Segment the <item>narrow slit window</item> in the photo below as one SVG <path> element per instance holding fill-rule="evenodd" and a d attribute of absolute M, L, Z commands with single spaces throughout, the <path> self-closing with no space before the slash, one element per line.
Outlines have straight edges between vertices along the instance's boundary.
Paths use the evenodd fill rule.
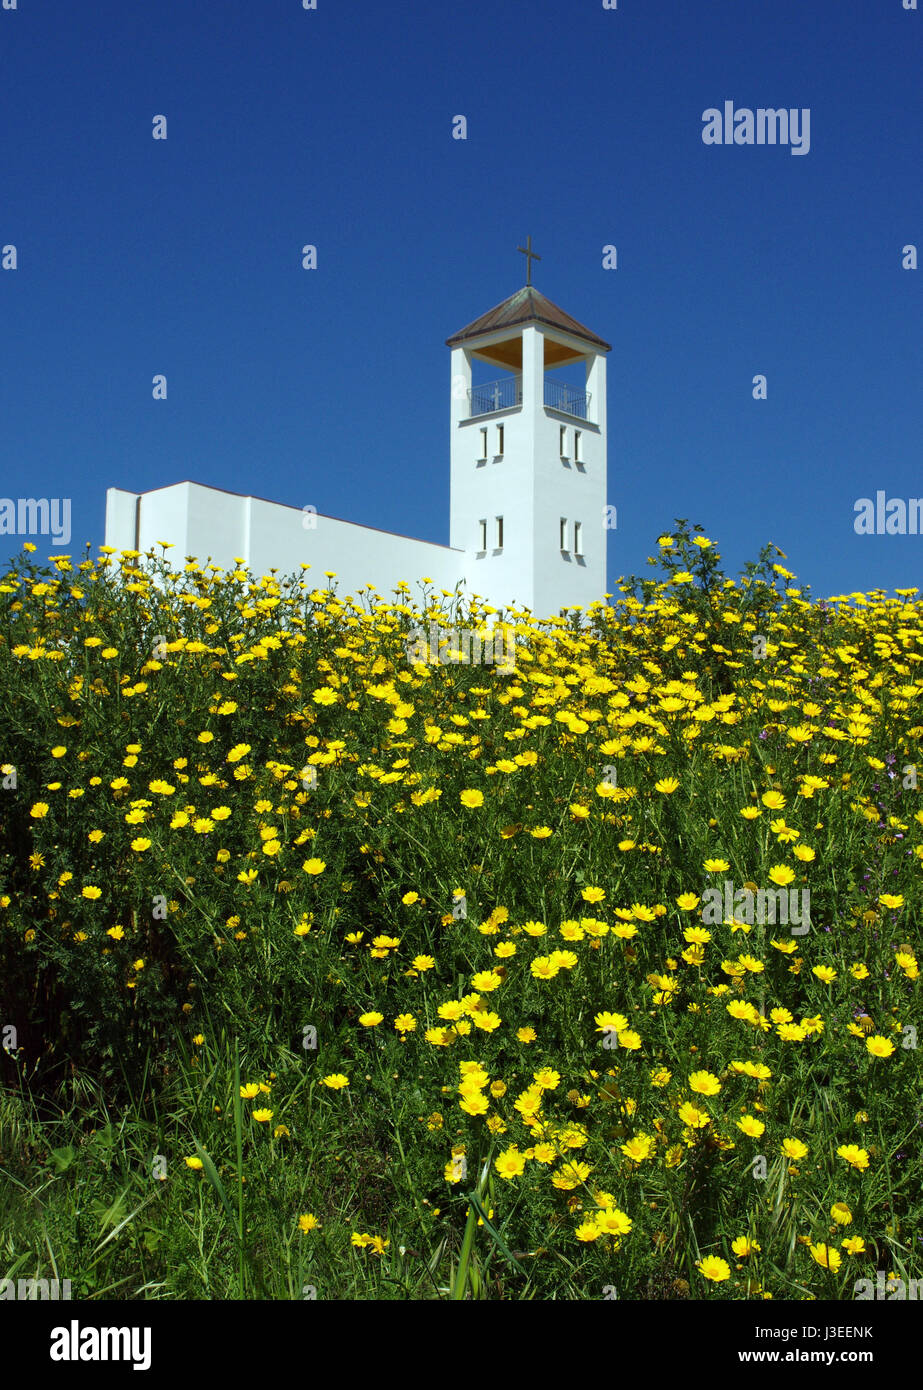
<path fill-rule="evenodd" d="M 567 534 L 568 524 L 566 518 L 560 518 L 560 530 L 559 534 L 560 538 L 560 548 L 562 552 L 566 552 L 568 547 L 567 544 Z"/>
<path fill-rule="evenodd" d="M 567 450 L 567 430 L 566 426 L 560 426 L 560 455 L 563 459 L 568 457 Z"/>
<path fill-rule="evenodd" d="M 497 456 L 503 456 L 504 452 L 504 426 L 501 424 L 497 426 L 498 435 L 497 440 Z"/>
<path fill-rule="evenodd" d="M 483 461 L 487 459 L 488 453 L 488 428 L 480 428 L 480 451 L 479 460 Z"/>
<path fill-rule="evenodd" d="M 578 462 L 582 460 L 582 431 L 575 429 L 574 434 L 574 460 Z"/>
<path fill-rule="evenodd" d="M 504 544 L 504 521 L 502 516 L 496 517 L 496 549 L 502 549 Z"/>
<path fill-rule="evenodd" d="M 487 520 L 482 518 L 479 522 L 479 550 L 483 552 L 487 550 Z"/>
<path fill-rule="evenodd" d="M 577 520 L 574 524 L 574 554 L 577 556 L 583 556 L 582 541 L 582 523 Z"/>

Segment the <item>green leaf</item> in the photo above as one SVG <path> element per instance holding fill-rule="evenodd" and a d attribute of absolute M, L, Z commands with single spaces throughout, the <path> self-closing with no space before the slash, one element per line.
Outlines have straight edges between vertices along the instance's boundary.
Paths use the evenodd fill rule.
<path fill-rule="evenodd" d="M 204 1170 L 208 1179 L 219 1198 L 236 1236 L 237 1221 L 226 1192 L 213 1161 L 208 1153 L 202 1148 L 197 1139 L 194 1139 L 196 1152 L 202 1162 Z"/>
<path fill-rule="evenodd" d="M 521 1272 L 526 1273 L 524 1268 L 511 1252 L 499 1233 L 493 1226 L 488 1218 L 487 1213 L 476 1192 L 472 1191 L 468 1196 L 472 1206 L 480 1217 L 485 1228 L 494 1240 L 501 1252 L 509 1262 L 516 1266 Z"/>
<path fill-rule="evenodd" d="M 90 1137 L 87 1146 L 89 1148 L 97 1148 L 102 1150 L 106 1153 L 110 1152 L 116 1142 L 116 1137 L 112 1125 L 108 1124 Z"/>
<path fill-rule="evenodd" d="M 109 1226 L 115 1225 L 122 1217 L 126 1209 L 127 1204 L 125 1200 L 127 1188 L 110 1204 L 105 1199 L 97 1198 L 90 1203 L 90 1210 L 99 1223 L 101 1233 L 105 1232 Z"/>

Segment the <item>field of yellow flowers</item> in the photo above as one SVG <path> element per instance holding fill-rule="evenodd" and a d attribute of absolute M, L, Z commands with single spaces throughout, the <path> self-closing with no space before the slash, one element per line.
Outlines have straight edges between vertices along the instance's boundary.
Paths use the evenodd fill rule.
<path fill-rule="evenodd" d="M 682 521 L 659 541 L 651 578 L 622 580 L 608 602 L 552 620 L 503 614 L 514 663 L 461 660 L 463 636 L 499 621 L 492 609 L 444 592 L 339 595 L 329 576 L 262 577 L 130 552 L 35 562 L 30 545 L 0 578 L 0 1205 L 0 1277 L 69 1277 L 75 1298 L 853 1299 L 857 1279 L 923 1277 L 919 935 L 923 877 L 923 721 L 923 605 L 914 589 L 813 601 L 768 549 L 735 580 L 724 577 L 716 544 Z"/>

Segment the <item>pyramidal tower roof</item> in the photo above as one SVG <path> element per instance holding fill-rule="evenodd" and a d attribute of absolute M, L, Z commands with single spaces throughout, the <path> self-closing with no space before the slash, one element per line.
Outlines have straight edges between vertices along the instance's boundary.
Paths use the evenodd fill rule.
<path fill-rule="evenodd" d="M 532 285 L 527 285 L 447 339 L 445 344 L 451 347 L 473 338 L 504 328 L 536 322 L 565 332 L 607 352 L 611 350 L 611 345 L 562 310 Z"/>

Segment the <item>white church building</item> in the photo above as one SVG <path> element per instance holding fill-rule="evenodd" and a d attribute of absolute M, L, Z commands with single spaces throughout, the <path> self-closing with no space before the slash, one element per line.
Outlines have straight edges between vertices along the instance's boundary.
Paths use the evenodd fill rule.
<path fill-rule="evenodd" d="M 326 588 L 325 571 L 335 572 L 338 593 L 354 595 L 370 586 L 389 599 L 397 583 L 430 579 L 435 587 L 480 596 L 496 608 L 527 608 L 538 618 L 556 615 L 563 607 L 588 606 L 606 593 L 607 485 L 606 356 L 611 346 L 549 300 L 530 283 L 451 336 L 450 435 L 450 545 L 419 540 L 251 496 L 185 481 L 139 494 L 113 487 L 107 491 L 105 543 L 119 550 L 147 551 L 170 542 L 181 555 L 231 571 L 241 559 L 255 576 L 302 574 Z M 576 384 L 554 375 L 559 370 L 583 364 Z"/>

